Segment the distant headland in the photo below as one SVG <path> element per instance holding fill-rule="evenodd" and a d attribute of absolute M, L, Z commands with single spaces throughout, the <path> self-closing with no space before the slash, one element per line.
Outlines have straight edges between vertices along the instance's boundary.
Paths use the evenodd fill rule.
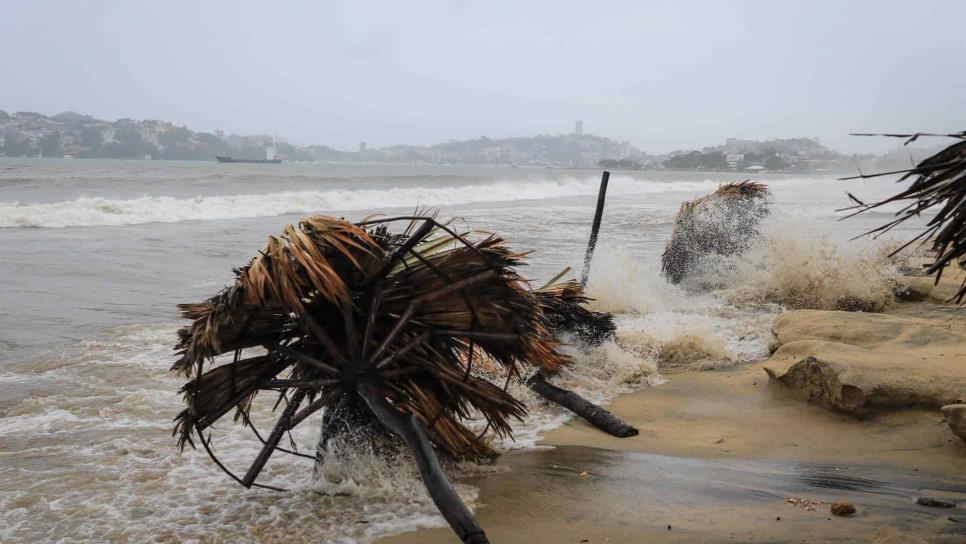
<path fill-rule="evenodd" d="M 0 109 L 0 157 L 35 157 L 187 160 L 213 161 L 216 156 L 229 156 L 238 159 L 264 159 L 268 148 L 284 161 L 314 161 L 536 166 L 564 168 L 604 168 L 634 170 L 648 169 L 802 173 L 853 172 L 857 169 L 885 168 L 893 164 L 909 164 L 909 153 L 886 155 L 847 155 L 831 150 L 812 138 L 777 139 L 764 141 L 730 138 L 722 145 L 658 155 L 646 153 L 628 142 L 583 133 L 582 123 L 578 122 L 573 133 L 494 139 L 483 136 L 473 140 L 451 141 L 429 146 L 397 145 L 370 149 L 362 142 L 357 150 L 345 151 L 322 145 L 295 145 L 280 137 L 264 135 L 243 135 L 196 131 L 164 121 L 123 119 L 108 121 L 72 112 L 49 116 L 33 112 L 7 113 Z"/>

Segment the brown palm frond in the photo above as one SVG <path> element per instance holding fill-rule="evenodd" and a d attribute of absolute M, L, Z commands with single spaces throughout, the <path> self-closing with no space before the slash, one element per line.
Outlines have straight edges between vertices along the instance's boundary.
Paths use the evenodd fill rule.
<path fill-rule="evenodd" d="M 525 417 L 525 406 L 479 373 L 480 361 L 495 363 L 507 376 L 522 376 L 525 367 L 554 371 L 569 360 L 559 352 L 546 324 L 539 300 L 516 270 L 526 255 L 510 250 L 499 236 L 455 231 L 429 217 L 398 217 L 354 223 L 316 215 L 284 229 L 247 266 L 236 271 L 235 283 L 203 303 L 181 305 L 182 314 L 193 322 L 179 331 L 178 359 L 173 368 L 190 378 L 183 390 L 187 406 L 176 419 L 182 445 L 236 407 L 247 418 L 247 407 L 260 390 L 288 391 L 287 408 L 266 443 L 266 448 L 242 482 L 250 486 L 280 436 L 312 412 L 361 393 L 360 383 L 374 384 L 380 397 L 398 411 L 415 415 L 436 448 L 453 457 L 471 457 L 492 454 L 483 437 L 470 432 L 462 422 L 479 414 L 488 422 L 487 429 L 505 436 L 510 434 L 510 420 Z M 235 362 L 215 366 L 214 356 L 236 352 Z M 249 348 L 265 348 L 267 355 L 241 357 Z M 403 225 L 402 231 L 391 232 L 393 225 Z"/>
<path fill-rule="evenodd" d="M 706 199 L 711 197 L 746 198 L 762 198 L 767 196 L 767 185 L 749 180 L 743 180 L 745 181 L 728 183 L 721 186 L 713 193 L 702 198 Z"/>
<path fill-rule="evenodd" d="M 902 174 L 898 182 L 914 179 L 909 187 L 895 195 L 879 202 L 866 205 L 850 194 L 856 206 L 848 209 L 857 210 L 847 217 L 894 202 L 910 201 L 907 205 L 897 212 L 893 220 L 865 234 L 878 236 L 887 232 L 906 221 L 938 206 L 939 212 L 929 220 L 925 228 L 920 234 L 898 249 L 897 253 L 917 241 L 931 240 L 932 248 L 937 254 L 936 260 L 927 267 L 927 274 L 936 274 L 936 283 L 940 281 L 944 268 L 952 262 L 957 262 L 962 266 L 966 266 L 966 131 L 941 136 L 955 138 L 955 142 L 931 156 L 924 159 L 910 169 L 884 173 L 864 174 L 843 179 L 869 178 L 893 174 Z M 907 144 L 922 136 L 935 136 L 931 134 L 888 134 L 883 136 L 907 138 Z M 966 280 L 953 298 L 960 304 L 966 296 Z"/>
<path fill-rule="evenodd" d="M 570 333 L 585 344 L 598 345 L 614 336 L 616 329 L 612 313 L 590 311 L 585 306 L 591 299 L 584 294 L 584 289 L 578 280 L 571 280 L 552 282 L 534 291 L 542 307 L 548 330 L 557 333 Z"/>
<path fill-rule="evenodd" d="M 208 358 L 224 353 L 292 338 L 301 334 L 292 315 L 304 312 L 304 303 L 311 299 L 316 307 L 332 308 L 353 303 L 345 281 L 356 281 L 365 274 L 371 273 L 384 252 L 365 230 L 350 223 L 318 215 L 302 221 L 297 229 L 287 227 L 282 237 L 271 237 L 266 247 L 246 267 L 236 270 L 236 283 L 205 302 L 179 305 L 183 316 L 194 321 L 191 325 L 180 330 L 180 358 L 172 368 L 188 375 L 200 373 L 203 362 Z"/>
<path fill-rule="evenodd" d="M 237 407 L 245 408 L 250 398 L 256 393 L 260 381 L 269 379 L 282 369 L 278 363 L 273 364 L 267 356 L 258 356 L 223 365 L 208 372 L 198 379 L 187 383 L 182 389 L 190 408 L 178 415 L 178 422 L 180 426 L 190 429 L 204 430 L 216 420 Z M 184 433 L 179 437 L 182 448 L 185 441 L 191 441 L 190 435 Z"/>
<path fill-rule="evenodd" d="M 758 234 L 758 225 L 770 213 L 767 185 L 746 180 L 720 186 L 715 192 L 682 204 L 675 217 L 673 230 L 662 257 L 662 273 L 671 283 L 679 283 L 689 275 L 698 260 L 709 255 L 729 256 L 737 254 L 747 249 L 750 243 Z"/>

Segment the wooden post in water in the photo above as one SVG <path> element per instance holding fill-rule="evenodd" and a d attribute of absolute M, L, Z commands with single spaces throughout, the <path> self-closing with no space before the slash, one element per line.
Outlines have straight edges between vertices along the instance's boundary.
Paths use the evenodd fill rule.
<path fill-rule="evenodd" d="M 595 215 L 589 240 L 584 260 L 584 265 L 581 278 L 581 285 L 586 286 L 588 279 L 591 261 L 595 248 L 597 242 L 599 229 L 601 224 L 603 211 L 610 174 L 608 171 L 603 171 L 601 181 Z"/>

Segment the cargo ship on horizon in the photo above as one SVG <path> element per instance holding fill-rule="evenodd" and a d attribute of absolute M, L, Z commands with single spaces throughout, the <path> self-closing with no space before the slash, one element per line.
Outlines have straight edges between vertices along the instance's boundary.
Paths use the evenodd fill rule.
<path fill-rule="evenodd" d="M 279 164 L 283 161 L 277 158 L 273 159 L 238 159 L 226 156 L 215 156 L 216 160 L 221 163 L 239 163 L 262 164 Z"/>
<path fill-rule="evenodd" d="M 276 157 L 276 151 L 274 147 L 269 147 L 265 149 L 266 159 L 240 159 L 226 156 L 216 155 L 215 157 L 218 162 L 223 163 L 235 163 L 258 164 L 281 164 L 281 159 Z"/>

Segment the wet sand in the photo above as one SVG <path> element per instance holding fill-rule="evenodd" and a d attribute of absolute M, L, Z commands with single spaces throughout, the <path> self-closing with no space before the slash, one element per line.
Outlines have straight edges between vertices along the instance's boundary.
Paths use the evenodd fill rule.
<path fill-rule="evenodd" d="M 610 407 L 639 427 L 641 435 L 627 439 L 611 438 L 577 420 L 548 433 L 543 441 L 554 449 L 506 455 L 498 461 L 508 472 L 472 482 L 482 488 L 478 518 L 494 542 L 671 542 L 872 542 L 875 531 L 885 526 L 926 537 L 928 542 L 966 542 L 966 510 L 938 510 L 913 504 L 918 495 L 942 496 L 961 501 L 966 500 L 966 447 L 950 433 L 940 414 L 930 411 L 901 412 L 864 422 L 800 402 L 766 377 L 760 362 L 732 369 L 672 375 L 668 384 L 618 398 Z M 419 531 L 383 541 L 387 543 L 457 542 L 448 528 Z M 860 512 L 850 519 L 830 516 L 829 503 L 840 500 L 852 501 Z M 813 511 L 786 504 L 786 497 L 825 502 Z"/>
<path fill-rule="evenodd" d="M 886 412 L 861 419 L 801 401 L 789 388 L 767 376 L 764 361 L 720 370 L 669 374 L 668 383 L 617 398 L 609 407 L 640 429 L 640 436 L 624 439 L 611 438 L 577 419 L 544 435 L 543 441 L 550 449 L 505 455 L 497 462 L 507 471 L 471 482 L 481 489 L 476 514 L 493 542 L 656 543 L 699 542 L 891 542 L 966 543 L 966 444 L 951 433 L 939 410 L 911 409 Z M 385 544 L 458 542 L 448 528 L 419 531 L 384 540 Z M 924 319 L 949 320 L 949 310 L 925 303 L 897 307 L 892 313 Z M 951 510 L 915 505 L 916 496 L 946 497 L 961 504 Z M 855 504 L 859 513 L 847 519 L 830 515 L 829 504 L 841 499 Z M 821 502 L 811 510 L 786 503 L 788 497 Z"/>
<path fill-rule="evenodd" d="M 926 488 L 933 495 L 964 499 L 966 495 L 956 492 L 966 481 L 928 476 L 922 473 L 883 468 L 784 462 L 684 458 L 632 452 L 618 452 L 578 446 L 565 446 L 552 450 L 507 455 L 501 462 L 511 471 L 506 475 L 480 480 L 483 507 L 478 510 L 479 519 L 493 542 L 681 543 L 704 542 L 869 542 L 876 532 L 887 525 L 907 534 L 943 535 L 928 542 L 961 542 L 966 540 L 966 524 L 949 521 L 950 512 L 918 506 L 911 499 Z M 458 542 L 448 528 L 421 531 L 386 540 L 393 543 Z M 860 511 L 850 519 L 832 516 L 828 510 L 833 499 L 854 502 Z M 788 497 L 824 502 L 811 510 L 786 503 Z"/>
<path fill-rule="evenodd" d="M 966 469 L 966 446 L 950 433 L 941 413 L 931 410 L 902 410 L 863 420 L 829 411 L 819 406 L 803 402 L 781 385 L 769 379 L 763 369 L 764 363 L 754 363 L 728 369 L 670 375 L 666 384 L 617 398 L 609 408 L 626 417 L 641 430 L 640 436 L 627 439 L 599 436 L 597 431 L 582 422 L 574 421 L 547 434 L 545 443 L 556 445 L 588 445 L 622 451 L 637 451 L 685 457 L 746 459 L 853 464 L 874 464 L 907 469 L 927 469 L 937 473 L 956 473 Z"/>

